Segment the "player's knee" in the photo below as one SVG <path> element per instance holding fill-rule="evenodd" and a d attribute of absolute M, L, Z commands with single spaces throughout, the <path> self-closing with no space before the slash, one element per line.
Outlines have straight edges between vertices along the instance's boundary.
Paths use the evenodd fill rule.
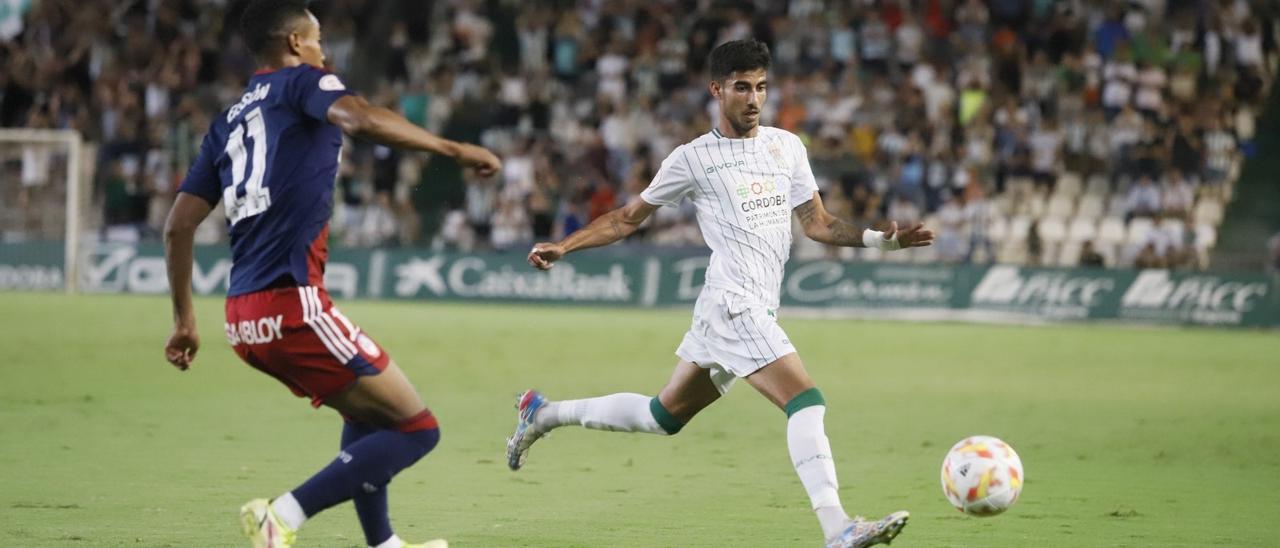
<path fill-rule="evenodd" d="M 440 440 L 440 431 L 438 427 L 419 431 L 411 434 L 421 450 L 419 458 L 431 452 L 438 444 Z"/>
<path fill-rule="evenodd" d="M 797 395 L 785 404 L 784 410 L 789 417 L 802 410 L 810 407 L 825 406 L 825 399 L 819 389 L 815 387 L 811 387 Z"/>
<path fill-rule="evenodd" d="M 436 447 L 440 440 L 440 431 L 438 421 L 428 410 L 424 410 L 413 417 L 400 423 L 397 429 L 401 432 L 409 435 L 420 452 L 418 458 L 424 456 Z"/>

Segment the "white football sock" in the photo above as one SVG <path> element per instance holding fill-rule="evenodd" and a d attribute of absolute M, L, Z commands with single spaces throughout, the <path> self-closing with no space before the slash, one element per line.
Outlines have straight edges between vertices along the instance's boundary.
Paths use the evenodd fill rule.
<path fill-rule="evenodd" d="M 370 548 L 401 548 L 403 545 L 403 541 L 397 535 L 393 534 L 390 538 L 376 546 Z"/>
<path fill-rule="evenodd" d="M 627 432 L 644 432 L 663 435 L 667 435 L 667 431 L 658 423 L 650 410 L 651 397 L 633 393 L 619 393 L 595 398 L 549 402 L 540 410 L 535 418 L 535 427 L 544 432 L 566 425 L 577 424 L 590 429 Z"/>
<path fill-rule="evenodd" d="M 843 530 L 847 517 L 839 499 L 836 471 L 829 442 L 824 429 L 825 406 L 809 406 L 795 412 L 788 420 L 787 436 L 789 452 L 797 473 L 811 500 L 811 504 L 817 515 L 826 538 L 832 538 Z"/>
<path fill-rule="evenodd" d="M 271 509 L 276 516 L 288 527 L 293 530 L 297 531 L 308 518 L 298 502 L 290 492 L 282 495 L 271 502 Z"/>

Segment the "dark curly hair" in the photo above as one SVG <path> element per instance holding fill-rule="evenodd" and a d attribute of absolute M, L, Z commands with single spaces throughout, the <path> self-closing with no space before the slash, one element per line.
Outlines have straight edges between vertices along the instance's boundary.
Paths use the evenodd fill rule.
<path fill-rule="evenodd" d="M 713 49 L 709 56 L 709 68 L 712 79 L 719 81 L 725 80 L 734 72 L 761 69 L 768 70 L 771 65 L 771 56 L 767 45 L 755 39 L 747 39 L 726 42 Z"/>
<path fill-rule="evenodd" d="M 292 30 L 298 19 L 306 19 L 308 4 L 307 0 L 250 0 L 244 5 L 239 24 L 241 34 L 250 52 L 256 56 L 260 56 L 270 53 L 281 44 L 281 40 Z"/>

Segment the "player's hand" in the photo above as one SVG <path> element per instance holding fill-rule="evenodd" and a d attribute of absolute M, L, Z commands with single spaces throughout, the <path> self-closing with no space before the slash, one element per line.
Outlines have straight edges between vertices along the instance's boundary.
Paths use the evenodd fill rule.
<path fill-rule="evenodd" d="M 561 245 L 550 243 L 538 243 L 533 247 L 528 256 L 528 263 L 535 268 L 545 271 L 551 269 L 554 265 L 553 263 L 563 257 L 565 253 Z"/>
<path fill-rule="evenodd" d="M 174 331 L 167 341 L 165 348 L 165 357 L 169 362 L 180 370 L 187 371 L 195 357 L 200 345 L 198 335 L 194 326 L 175 325 Z"/>
<path fill-rule="evenodd" d="M 888 240 L 893 238 L 896 235 L 901 248 L 921 247 L 930 246 L 934 238 L 933 232 L 924 228 L 922 223 L 915 223 L 904 230 L 899 230 L 896 222 L 891 222 L 889 229 L 884 232 L 884 239 Z"/>
<path fill-rule="evenodd" d="M 494 175 L 502 169 L 502 163 L 499 158 L 486 148 L 462 142 L 459 147 L 456 159 L 463 167 L 474 169 L 480 176 L 487 177 Z"/>

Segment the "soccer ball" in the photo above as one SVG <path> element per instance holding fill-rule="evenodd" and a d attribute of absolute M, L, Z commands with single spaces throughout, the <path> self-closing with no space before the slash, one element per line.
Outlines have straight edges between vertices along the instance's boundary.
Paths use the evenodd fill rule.
<path fill-rule="evenodd" d="M 941 470 L 941 483 L 944 494 L 954 507 L 968 515 L 983 517 L 998 515 L 1008 509 L 1019 497 L 1024 481 L 1023 468 L 1018 455 L 1010 445 L 994 437 L 988 436 L 971 436 L 955 444 L 946 455 Z"/>

